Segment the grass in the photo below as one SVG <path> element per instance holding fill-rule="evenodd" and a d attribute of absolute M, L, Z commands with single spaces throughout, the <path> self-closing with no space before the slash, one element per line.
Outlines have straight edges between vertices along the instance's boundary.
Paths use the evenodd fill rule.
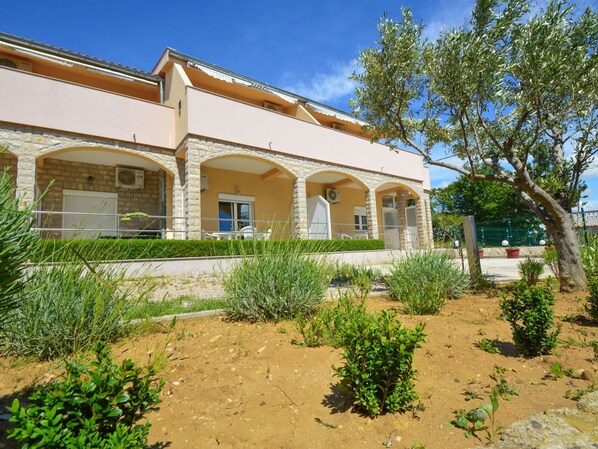
<path fill-rule="evenodd" d="M 132 307 L 128 317 L 131 319 L 140 319 L 170 315 L 220 309 L 224 308 L 224 301 L 220 299 L 206 299 L 190 295 L 184 295 L 171 299 L 159 301 L 146 301 Z"/>

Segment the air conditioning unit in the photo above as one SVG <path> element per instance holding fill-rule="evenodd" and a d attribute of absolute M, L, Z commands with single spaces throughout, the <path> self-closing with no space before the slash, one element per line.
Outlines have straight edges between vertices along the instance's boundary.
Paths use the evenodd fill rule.
<path fill-rule="evenodd" d="M 144 172 L 143 170 L 128 168 L 116 167 L 116 187 L 119 187 L 129 189 L 144 189 Z"/>
<path fill-rule="evenodd" d="M 335 189 L 326 189 L 325 193 L 326 195 L 326 200 L 330 203 L 339 203 L 341 200 L 341 195 L 339 190 Z"/>
<path fill-rule="evenodd" d="M 29 72 L 32 72 L 32 62 L 28 61 L 17 58 L 1 55 L 0 56 L 0 66 L 2 66 L 21 70 Z"/>
<path fill-rule="evenodd" d="M 333 122 L 332 124 L 331 122 L 331 128 L 336 129 L 334 130 L 344 131 L 345 129 L 344 125 L 341 125 L 343 124 Z"/>
<path fill-rule="evenodd" d="M 282 112 L 283 110 L 282 106 L 266 101 L 264 101 L 263 106 L 264 108 L 279 112 Z"/>
<path fill-rule="evenodd" d="M 208 190 L 209 186 L 208 179 L 208 174 L 204 174 L 201 174 L 201 179 L 200 186 L 201 184 L 200 190 L 203 191 Z"/>

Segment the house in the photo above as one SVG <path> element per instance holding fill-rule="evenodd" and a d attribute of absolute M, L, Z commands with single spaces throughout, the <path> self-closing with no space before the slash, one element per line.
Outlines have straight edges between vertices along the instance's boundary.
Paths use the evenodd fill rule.
<path fill-rule="evenodd" d="M 85 237 L 146 236 L 181 239 L 234 236 L 236 231 L 249 226 L 259 234 L 271 229 L 272 238 L 382 238 L 393 248 L 432 247 L 429 174 L 421 156 L 407 151 L 394 152 L 381 143 L 371 142 L 362 122 L 348 114 L 309 99 L 210 64 L 167 47 L 151 73 L 0 32 L 0 143 L 9 149 L 0 156 L 0 168 L 10 166 L 22 202 L 31 202 L 51 186 L 37 207 L 36 224 L 45 236 L 57 238 Z"/>

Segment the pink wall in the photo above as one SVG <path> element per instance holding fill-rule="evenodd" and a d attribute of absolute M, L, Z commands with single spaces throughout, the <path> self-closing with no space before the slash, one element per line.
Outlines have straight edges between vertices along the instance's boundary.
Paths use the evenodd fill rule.
<path fill-rule="evenodd" d="M 0 67 L 0 121 L 77 133 L 167 148 L 174 148 L 174 120 L 172 108 L 149 102 L 56 80 L 33 74 Z"/>
<path fill-rule="evenodd" d="M 189 133 L 276 151 L 302 157 L 319 160 L 402 177 L 424 182 L 424 188 L 429 190 L 429 179 L 428 170 L 423 167 L 421 156 L 403 150 L 398 154 L 390 151 L 386 146 L 377 143 L 371 144 L 368 140 L 354 136 L 240 102 L 194 88 L 188 88 Z"/>

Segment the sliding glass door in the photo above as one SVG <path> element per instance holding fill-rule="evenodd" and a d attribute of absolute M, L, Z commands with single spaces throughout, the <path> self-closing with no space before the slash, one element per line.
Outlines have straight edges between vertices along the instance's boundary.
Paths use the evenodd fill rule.
<path fill-rule="evenodd" d="M 219 201 L 219 231 L 224 232 L 237 231 L 246 226 L 253 226 L 253 203 L 248 202 L 226 201 Z"/>

